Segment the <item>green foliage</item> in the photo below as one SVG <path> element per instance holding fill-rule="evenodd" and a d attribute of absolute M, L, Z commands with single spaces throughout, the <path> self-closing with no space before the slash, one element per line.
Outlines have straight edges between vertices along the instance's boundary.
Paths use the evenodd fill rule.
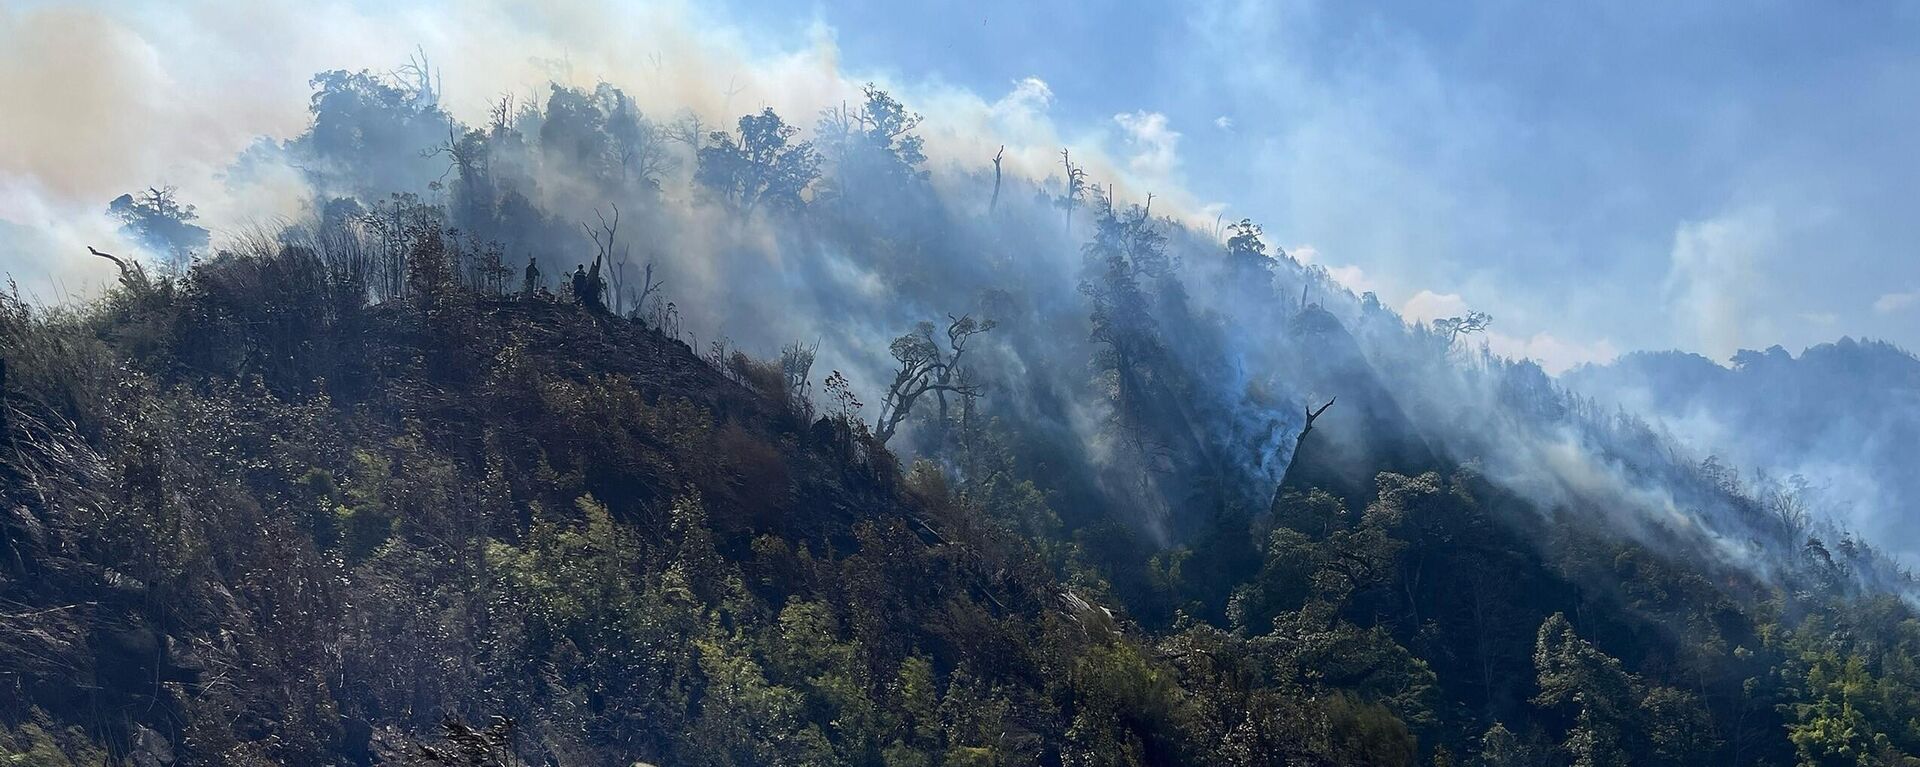
<path fill-rule="evenodd" d="M 1404 722 L 1397 718 L 1385 706 L 1361 702 L 1348 695 L 1337 694 L 1330 697 L 1325 705 L 1330 730 L 1332 750 L 1338 764 L 1413 765 L 1417 754 L 1417 741 Z"/>
<path fill-rule="evenodd" d="M 1623 669 L 1622 664 L 1577 635 L 1564 615 L 1556 613 L 1541 625 L 1535 657 L 1540 692 L 1534 701 L 1541 706 L 1572 706 L 1577 714 L 1563 747 L 1576 766 L 1628 764 L 1638 762 L 1681 765 L 1696 763 L 1712 746 L 1705 714 L 1691 694 L 1673 688 L 1648 685 Z"/>
<path fill-rule="evenodd" d="M 1210 399 L 1211 379 L 1245 373 L 1217 338 L 1232 319 L 1187 303 L 1179 254 L 1227 259 L 1245 300 L 1271 302 L 1281 267 L 1250 220 L 1198 248 L 1174 249 L 1177 225 L 1099 195 L 1079 277 L 1085 303 L 1061 314 L 1087 335 L 1071 386 L 1036 375 L 1022 395 L 1108 418 L 1099 446 L 1119 454 L 1099 473 L 1080 430 L 958 391 L 957 348 L 924 325 L 893 346 L 911 385 L 952 385 L 953 408 L 919 410 L 939 431 L 905 474 L 837 370 L 816 423 L 805 394 L 812 351 L 773 366 L 720 346 L 704 360 L 672 334 L 531 295 L 502 299 L 496 254 L 453 226 L 521 232 L 528 252 L 567 247 L 510 176 L 561 169 L 601 191 L 648 198 L 668 164 L 657 130 L 617 88 L 556 89 L 523 120 L 504 106 L 485 130 L 453 126 L 422 66 L 410 80 L 334 71 L 316 78 L 312 129 L 285 147 L 333 189 L 366 186 L 301 230 L 205 258 L 184 274 L 130 279 L 93 306 L 49 311 L 0 295 L 0 761 L 55 765 L 176 758 L 179 764 L 493 763 L 936 766 L 952 765 L 1635 764 L 1906 764 L 1920 747 L 1920 625 L 1908 603 L 1857 591 L 1858 546 L 1791 536 L 1797 562 L 1778 583 L 1694 560 L 1580 518 L 1592 505 L 1547 511 L 1441 459 L 1358 465 L 1352 487 L 1320 488 L 1243 456 L 1288 438 L 1276 421 L 1242 433 L 1238 405 Z M 917 114 L 872 86 L 857 111 L 828 114 L 816 148 L 771 109 L 741 119 L 735 132 L 692 137 L 697 185 L 742 216 L 768 206 L 803 236 L 892 255 L 952 236 L 935 215 L 859 229 L 884 201 L 929 199 Z M 460 175 L 449 206 L 387 191 L 405 166 L 451 162 Z M 1001 294 L 1005 327 L 967 365 L 1034 341 L 1035 316 Z M 924 275 L 875 258 L 888 283 L 947 280 L 946 263 Z M 1247 399 L 1279 408 L 1286 381 L 1247 380 Z M 157 196 L 142 203 L 186 227 L 191 211 Z M 1068 211 L 1094 188 L 1069 161 Z M 435 151 L 381 154 L 422 136 Z M 1716 493 L 1734 483 L 1702 468 Z M 839 242 L 837 226 L 872 240 Z"/>
<path fill-rule="evenodd" d="M 22 767 L 81 767 L 103 763 L 108 759 L 105 751 L 92 743 L 83 730 L 76 726 L 56 730 L 44 711 L 34 710 L 29 720 L 12 727 L 0 726 L 0 763 Z"/>
<path fill-rule="evenodd" d="M 1544 748 L 1531 740 L 1522 738 L 1506 728 L 1501 722 L 1495 722 L 1479 739 L 1479 754 L 1481 762 L 1490 767 L 1541 767 L 1553 763 L 1544 752 Z"/>
<path fill-rule="evenodd" d="M 748 215 L 762 206 L 788 210 L 797 209 L 806 203 L 805 194 L 819 174 L 820 157 L 810 141 L 794 141 L 799 129 L 788 124 L 768 107 L 759 114 L 740 117 L 737 137 L 720 130 L 710 134 L 708 145 L 700 149 L 695 180 L 722 202 Z"/>
<path fill-rule="evenodd" d="M 190 222 L 198 218 L 195 206 L 177 201 L 174 187 L 150 188 L 140 192 L 122 195 L 109 203 L 108 214 L 121 222 L 123 234 L 147 247 L 168 257 L 168 263 L 177 271 L 195 255 L 203 251 L 210 241 L 210 233 L 204 228 Z"/>
<path fill-rule="evenodd" d="M 369 451 L 358 451 L 353 456 L 351 480 L 343 491 L 333 488 L 330 475 L 321 474 L 327 479 L 315 490 L 324 490 L 324 497 L 333 503 L 328 519 L 316 524 L 316 536 L 323 545 L 338 539 L 349 562 L 356 563 L 366 559 L 392 536 L 398 518 L 386 508 L 385 501 L 391 477 L 391 467 L 387 456 Z"/>
<path fill-rule="evenodd" d="M 1556 613 L 1541 625 L 1535 660 L 1540 691 L 1534 702 L 1544 706 L 1573 705 L 1577 710 L 1577 724 L 1569 733 L 1565 748 L 1577 767 L 1609 767 L 1628 764 L 1624 731 L 1633 706 L 1633 680 L 1617 660 L 1605 655 L 1577 636 L 1564 616 Z"/>
<path fill-rule="evenodd" d="M 1793 695 L 1782 707 L 1789 715 L 1787 734 L 1802 765 L 1905 764 L 1920 743 L 1920 678 L 1913 653 L 1920 648 L 1920 622 L 1888 598 L 1872 598 L 1807 620 L 1781 642 L 1787 657 L 1781 672 L 1791 684 Z"/>
<path fill-rule="evenodd" d="M 1096 645 L 1075 664 L 1069 683 L 1076 709 L 1062 749 L 1063 764 L 1076 766 L 1160 764 L 1177 760 L 1191 747 L 1183 741 L 1181 730 L 1189 714 L 1185 709 L 1184 697 L 1170 674 L 1149 664 L 1139 651 L 1126 645 Z"/>
<path fill-rule="evenodd" d="M 833 172 L 827 181 L 830 194 L 841 198 L 864 196 L 874 192 L 897 193 L 909 189 L 914 182 L 923 182 L 929 174 L 922 166 L 926 161 L 923 139 L 914 132 L 923 120 L 886 91 L 868 83 L 863 88 L 863 100 L 858 109 L 839 108 L 825 112 L 818 125 L 819 144 L 825 158 L 831 163 Z"/>

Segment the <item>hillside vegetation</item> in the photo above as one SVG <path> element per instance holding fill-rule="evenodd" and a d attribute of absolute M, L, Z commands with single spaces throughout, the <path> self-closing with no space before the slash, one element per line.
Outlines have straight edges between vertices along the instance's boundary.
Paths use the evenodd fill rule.
<path fill-rule="evenodd" d="M 1920 749 L 1920 634 L 1907 575 L 1854 536 L 1826 537 L 1801 496 L 1677 454 L 1644 423 L 1561 391 L 1537 367 L 1459 348 L 1484 316 L 1416 326 L 1266 245 L 1250 220 L 1209 235 L 1092 190 L 1069 158 L 1049 183 L 925 171 L 911 112 L 876 89 L 853 118 L 823 120 L 812 145 L 769 110 L 676 148 L 616 90 L 554 89 L 545 107 L 469 131 L 440 113 L 430 91 L 360 73 L 317 77 L 312 129 L 272 149 L 304 159 L 317 195 L 312 218 L 166 267 L 128 263 L 116 288 L 76 307 L 0 306 L 0 752 L 10 764 L 64 764 L 1286 765 L 1914 764 Z M 588 241 L 546 208 L 584 184 L 668 248 L 725 239 L 708 252 L 735 302 L 694 307 L 669 270 L 666 293 L 619 271 L 612 206 Z M 796 327 L 879 328 L 880 344 L 835 350 L 793 341 Z M 393 159 L 451 164 L 452 180 L 423 199 Z M 696 344 L 682 315 L 736 316 L 726 332 L 774 337 Z M 621 280 L 576 293 L 565 266 L 580 259 Z M 521 253 L 545 276 L 518 280 Z"/>

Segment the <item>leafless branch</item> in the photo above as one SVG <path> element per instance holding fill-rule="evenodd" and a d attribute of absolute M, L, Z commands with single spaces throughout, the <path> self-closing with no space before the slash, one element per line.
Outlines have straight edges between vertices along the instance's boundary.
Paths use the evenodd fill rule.
<path fill-rule="evenodd" d="M 93 255 L 112 261 L 119 268 L 119 278 L 122 285 L 132 289 L 145 284 L 145 274 L 143 269 L 137 262 L 119 257 L 99 250 L 89 245 L 87 250 Z"/>
<path fill-rule="evenodd" d="M 1306 418 L 1304 427 L 1296 439 L 1296 445 L 1304 441 L 1306 437 L 1313 429 L 1314 421 L 1329 408 L 1333 405 L 1337 397 L 1330 399 L 1317 410 L 1307 408 L 1305 412 Z"/>
<path fill-rule="evenodd" d="M 1002 177 L 1002 164 L 1005 148 L 1003 143 L 992 160 L 995 174 L 993 192 L 989 207 L 989 214 L 993 213 L 997 208 L 997 203 L 1000 192 Z"/>

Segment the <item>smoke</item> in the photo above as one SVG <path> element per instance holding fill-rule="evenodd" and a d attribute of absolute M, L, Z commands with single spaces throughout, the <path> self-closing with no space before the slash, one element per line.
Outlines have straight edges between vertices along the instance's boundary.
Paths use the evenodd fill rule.
<path fill-rule="evenodd" d="M 1697 347 L 1723 359 L 1737 350 L 1769 337 L 1769 329 L 1752 319 L 1760 314 L 1753 309 L 1763 298 L 1760 291 L 1760 269 L 1766 250 L 1774 246 L 1778 227 L 1771 209 L 1747 208 L 1703 221 L 1685 223 L 1676 230 L 1665 288 L 1670 311 L 1687 323 Z"/>
<path fill-rule="evenodd" d="M 1128 168 L 1139 177 L 1165 182 L 1171 181 L 1179 161 L 1177 149 L 1181 134 L 1171 129 L 1165 114 L 1143 111 L 1114 115 L 1114 121 L 1127 134 L 1126 143 L 1131 153 L 1128 159 Z"/>
<path fill-rule="evenodd" d="M 1400 311 L 1407 319 L 1422 322 L 1431 322 L 1436 319 L 1461 316 L 1466 314 L 1470 307 L 1458 293 L 1439 294 L 1429 290 L 1422 290 L 1407 301 Z"/>
<path fill-rule="evenodd" d="M 1613 349 L 1492 333 L 1478 356 L 1355 296 L 1375 279 L 1302 246 L 1253 272 L 1225 261 L 1218 207 L 1180 188 L 1179 133 L 1160 113 L 1120 113 L 1108 124 L 1078 128 L 1055 121 L 1049 84 L 1027 76 L 992 94 L 844 69 L 831 29 L 817 24 L 797 47 L 758 39 L 687 4 L 635 5 L 585 0 L 529 5 L 490 0 L 438 8 L 273 0 L 249 4 L 201 2 L 107 13 L 108 4 L 0 10 L 0 271 L 48 287 L 105 280 L 105 264 L 83 257 L 85 244 L 133 250 L 103 213 L 107 199 L 140 187 L 174 184 L 219 239 L 272 223 L 306 225 L 336 195 L 377 204 L 388 193 L 410 193 L 503 243 L 509 265 L 531 257 L 553 276 L 594 255 L 583 229 L 620 210 L 625 276 L 653 263 L 696 349 L 737 348 L 768 358 L 789 342 L 820 343 L 814 373 L 845 372 L 874 413 L 892 369 L 887 344 L 915 324 L 971 314 L 1000 322 L 974 352 L 990 415 L 1019 433 L 1027 460 L 1065 503 L 1122 516 L 1166 543 L 1222 505 L 1260 511 L 1290 464 L 1304 403 L 1342 398 L 1316 436 L 1374 455 L 1437 451 L 1486 466 L 1487 476 L 1549 507 L 1600 509 L 1621 533 L 1666 546 L 1675 528 L 1713 544 L 1722 559 L 1753 567 L 1752 522 L 1674 488 L 1656 449 L 1628 450 L 1530 364 L 1510 364 L 1491 355 L 1534 355 L 1551 371 L 1615 356 Z M 704 200 L 693 180 L 694 147 L 654 137 L 666 161 L 655 179 L 609 178 L 579 166 L 547 134 L 571 129 L 543 110 L 555 85 L 591 92 L 602 82 L 618 87 L 658 131 L 679 122 L 730 131 L 738 117 L 770 107 L 812 140 L 820 111 L 859 103 L 871 81 L 920 113 L 929 183 L 909 193 L 877 193 L 855 165 L 831 167 L 831 215 L 742 214 Z M 1152 192 L 1151 229 L 1166 237 L 1167 274 L 1142 269 L 1130 322 L 1151 316 L 1151 373 L 1134 380 L 1094 363 L 1109 352 L 1090 330 L 1087 243 L 1100 240 L 1099 199 L 1110 198 L 1121 219 Z M 1714 344 L 1738 340 L 1729 304 L 1753 299 L 1738 290 L 1765 215 L 1688 226 L 1676 238 L 1672 292 Z M 314 73 L 366 69 L 409 82 L 411 102 L 371 117 L 362 103 L 316 106 L 349 130 L 310 131 Z M 484 172 L 459 169 L 445 146 L 464 128 L 488 126 L 498 115 L 519 137 L 490 143 Z M 1462 296 L 1421 291 L 1403 309 L 1414 323 L 1466 313 Z M 1063 207 L 1065 149 L 1097 192 Z M 484 180 L 487 210 L 470 218 L 459 207 Z M 909 451 L 933 439 L 908 427 L 897 446 Z"/>
<path fill-rule="evenodd" d="M 1136 172 L 1101 146 L 1109 139 L 1099 131 L 1066 136 L 1047 115 L 1052 93 L 1038 77 L 1023 78 L 999 96 L 842 70 L 832 31 L 817 24 L 802 47 L 785 47 L 760 41 L 687 3 L 635 4 L 581 0 L 533 4 L 494 0 L 431 8 L 345 2 L 191 0 L 162 7 L 127 7 L 107 2 L 0 8 L 0 221 L 52 234 L 51 240 L 0 239 L 0 270 L 30 283 L 66 279 L 98 282 L 112 270 L 75 255 L 83 243 L 130 245 L 113 239 L 102 209 L 113 196 L 147 186 L 174 185 L 218 235 L 297 215 L 306 201 L 287 183 L 295 174 L 257 167 L 240 179 L 229 174 L 234 157 L 263 136 L 290 137 L 305 127 L 307 79 L 332 69 L 390 71 L 418 54 L 429 68 L 442 107 L 462 123 L 479 124 L 504 95 L 528 104 L 543 99 L 548 82 L 590 88 L 599 81 L 619 83 L 649 115 L 696 114 L 714 128 L 729 128 L 736 116 L 767 106 L 802 123 L 825 106 L 858 101 L 861 83 L 875 80 L 930 117 L 923 131 L 933 167 L 978 167 L 1004 144 L 1006 172 L 1040 180 L 1057 171 L 1061 147 L 1074 150 L 1077 161 L 1127 195 L 1143 177 L 1165 184 L 1164 167 L 1151 163 Z M 1198 208 L 1175 188 L 1159 189 L 1162 211 Z"/>
<path fill-rule="evenodd" d="M 1797 357 L 1776 346 L 1764 351 L 1739 351 L 1730 369 L 1698 356 L 1672 352 L 1631 354 L 1611 366 L 1584 368 L 1566 377 L 1569 386 L 1614 406 L 1655 417 L 1676 443 L 1699 458 L 1715 456 L 1761 481 L 1802 485 L 1831 516 L 1907 563 L 1919 561 L 1920 553 L 1912 543 L 1920 533 L 1908 511 L 1920 494 L 1920 484 L 1908 469 L 1913 445 L 1920 444 L 1920 360 L 1889 344 L 1843 340 L 1810 348 Z"/>
<path fill-rule="evenodd" d="M 1557 375 L 1580 365 L 1602 364 L 1619 357 L 1620 351 L 1605 339 L 1586 344 L 1564 340 L 1546 332 L 1539 332 L 1527 337 L 1518 337 L 1502 332 L 1496 327 L 1485 332 L 1485 343 L 1488 350 L 1502 358 L 1534 360 L 1548 373 Z M 1429 322 L 1439 319 L 1464 316 L 1472 308 L 1459 293 L 1442 294 L 1422 289 L 1401 307 L 1401 314 L 1410 321 Z"/>

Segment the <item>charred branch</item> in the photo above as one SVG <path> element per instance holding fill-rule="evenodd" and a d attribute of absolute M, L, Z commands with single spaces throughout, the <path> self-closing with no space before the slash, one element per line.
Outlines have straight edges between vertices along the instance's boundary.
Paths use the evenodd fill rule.
<path fill-rule="evenodd" d="M 1337 397 L 1330 399 L 1317 410 L 1309 408 L 1305 408 L 1305 423 L 1304 427 L 1296 439 L 1296 445 L 1302 443 L 1307 436 L 1313 429 L 1315 420 L 1329 408 L 1333 405 Z"/>
<path fill-rule="evenodd" d="M 990 215 L 996 210 L 1002 181 L 1002 164 L 1005 148 L 1004 143 L 999 149 L 992 161 L 994 169 L 994 184 L 989 206 Z"/>
<path fill-rule="evenodd" d="M 99 250 L 89 245 L 88 250 L 91 254 L 108 260 L 114 263 L 119 271 L 119 278 L 122 285 L 131 289 L 143 286 L 146 282 L 146 277 L 143 269 L 137 262 L 119 257 Z"/>

